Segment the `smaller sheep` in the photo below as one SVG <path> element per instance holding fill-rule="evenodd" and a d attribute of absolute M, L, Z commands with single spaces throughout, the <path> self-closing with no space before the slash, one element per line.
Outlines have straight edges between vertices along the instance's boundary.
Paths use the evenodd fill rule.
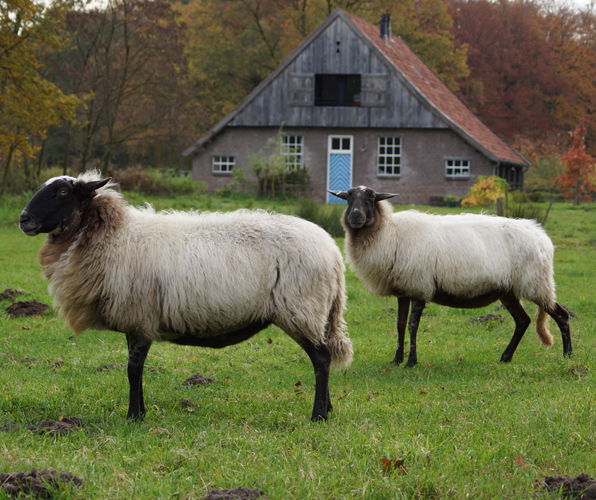
<path fill-rule="evenodd" d="M 405 329 L 407 323 L 410 336 L 410 351 L 406 367 L 412 367 L 417 363 L 416 336 L 421 314 L 427 301 L 454 308 L 480 308 L 499 300 L 515 320 L 515 330 L 511 340 L 501 357 L 501 362 L 509 362 L 531 321 L 519 300 L 528 299 L 538 306 L 536 317 L 536 333 L 541 342 L 550 348 L 553 338 L 548 331 L 548 316 L 552 316 L 561 331 L 564 355 L 573 355 L 569 327 L 569 313 L 556 301 L 553 274 L 554 246 L 544 230 L 534 221 L 473 214 L 438 216 L 410 210 L 393 214 L 392 206 L 386 200 L 397 195 L 377 193 L 372 189 L 360 185 L 345 192 L 329 191 L 349 203 L 341 221 L 346 233 L 345 248 L 347 260 L 359 278 L 373 294 L 398 297 L 398 342 L 394 364 L 403 362 Z M 411 317 L 408 324 L 408 311 L 411 301 L 412 305 Z"/>
<path fill-rule="evenodd" d="M 27 236 L 49 233 L 39 255 L 55 306 L 77 335 L 88 329 L 117 331 L 126 334 L 129 354 L 128 375 L 130 389 L 128 418 L 139 419 L 145 412 L 142 384 L 144 362 L 153 341 L 166 341 L 181 345 L 221 348 L 247 340 L 271 324 L 276 325 L 301 346 L 311 360 L 315 374 L 315 394 L 312 421 L 324 420 L 332 408 L 328 385 L 330 367 L 350 364 L 352 357 L 352 346 L 344 331 L 345 287 L 343 258 L 335 242 L 322 228 L 300 218 L 259 211 L 242 210 L 228 213 L 166 212 L 155 213 L 152 207 L 137 209 L 126 204 L 119 193 L 111 189 L 110 179 L 102 179 L 99 173 L 89 172 L 75 178 L 64 176 L 48 180 L 27 204 L 20 217 L 20 228 Z"/>

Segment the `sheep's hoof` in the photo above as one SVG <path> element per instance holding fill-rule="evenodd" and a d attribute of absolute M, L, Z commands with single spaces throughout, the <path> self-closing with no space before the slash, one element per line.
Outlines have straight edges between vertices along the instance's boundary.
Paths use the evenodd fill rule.
<path fill-rule="evenodd" d="M 400 365 L 403 361 L 403 357 L 401 358 L 395 357 L 391 362 L 390 364 Z"/>
<path fill-rule="evenodd" d="M 405 366 L 405 368 L 412 368 L 417 364 L 417 360 L 412 361 L 410 360 L 409 359 Z"/>
<path fill-rule="evenodd" d="M 507 363 L 511 362 L 512 358 L 512 356 L 510 356 L 503 354 L 500 360 L 500 362 Z"/>
<path fill-rule="evenodd" d="M 326 416 L 318 415 L 314 415 L 311 417 L 311 421 L 314 422 L 320 422 L 327 421 L 327 417 Z"/>

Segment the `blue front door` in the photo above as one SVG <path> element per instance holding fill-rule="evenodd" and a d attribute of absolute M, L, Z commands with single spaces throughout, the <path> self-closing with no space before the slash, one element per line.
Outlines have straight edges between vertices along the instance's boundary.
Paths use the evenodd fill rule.
<path fill-rule="evenodd" d="M 328 190 L 339 191 L 346 191 L 351 188 L 352 174 L 353 136 L 329 136 L 328 141 Z M 347 202 L 328 193 L 327 198 L 328 203 L 345 203 Z"/>

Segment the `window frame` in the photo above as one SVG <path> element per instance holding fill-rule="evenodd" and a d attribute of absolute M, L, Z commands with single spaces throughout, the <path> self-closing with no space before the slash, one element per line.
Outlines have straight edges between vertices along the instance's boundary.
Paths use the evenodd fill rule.
<path fill-rule="evenodd" d="M 377 163 L 376 168 L 378 177 L 396 178 L 401 177 L 402 173 L 401 169 L 402 167 L 402 136 L 382 135 L 377 136 Z M 381 158 L 387 159 L 391 158 L 393 162 L 392 165 L 385 164 L 381 166 Z M 382 146 L 384 148 L 391 147 L 393 150 L 389 156 L 386 151 L 381 153 Z M 394 143 L 390 145 L 386 144 L 381 145 L 381 141 L 389 139 Z M 399 153 L 395 155 L 394 148 L 399 146 Z M 388 167 L 392 169 L 393 173 L 387 173 L 387 169 Z M 381 167 L 385 169 L 385 172 L 380 172 Z M 399 160 L 396 165 L 395 159 Z M 397 167 L 398 172 L 394 173 Z M 399 144 L 395 144 L 396 140 Z"/>
<path fill-rule="evenodd" d="M 212 174 L 217 175 L 232 175 L 233 170 L 236 166 L 236 161 L 237 155 L 228 153 L 212 153 L 211 156 L 212 160 L 211 164 L 212 170 L 211 169 Z M 225 171 L 220 168 L 225 165 L 227 168 Z M 215 169 L 216 165 L 220 166 L 219 170 Z M 223 157 L 228 159 L 226 161 L 222 161 Z"/>
<path fill-rule="evenodd" d="M 469 157 L 444 157 L 445 175 L 446 179 L 470 179 L 471 161 Z M 462 173 L 453 173 L 449 174 L 448 171 L 449 168 L 462 170 Z M 460 165 L 454 165 L 456 164 L 449 165 L 449 162 L 460 162 Z M 466 162 L 466 166 L 462 165 Z M 464 169 L 467 172 L 463 173 Z"/>
<path fill-rule="evenodd" d="M 280 155 L 284 159 L 287 172 L 303 170 L 304 166 L 304 135 L 300 134 L 282 134 L 280 138 Z M 300 141 L 290 144 L 284 144 L 284 140 L 292 139 Z M 289 151 L 291 147 L 299 148 L 299 152 L 295 151 L 293 152 Z M 288 161 L 290 157 L 298 158 L 298 162 L 294 161 Z"/>

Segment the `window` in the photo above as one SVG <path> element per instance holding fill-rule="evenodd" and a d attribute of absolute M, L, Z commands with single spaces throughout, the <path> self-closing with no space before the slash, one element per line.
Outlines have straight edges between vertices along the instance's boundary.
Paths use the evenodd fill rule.
<path fill-rule="evenodd" d="M 344 75 L 322 74 L 315 74 L 315 106 L 333 106 L 352 107 L 361 105 L 361 75 Z"/>
<path fill-rule="evenodd" d="M 384 175 L 399 176 L 401 172 L 401 137 L 378 137 L 378 158 L 377 175 Z"/>
<path fill-rule="evenodd" d="M 470 173 L 470 163 L 468 159 L 445 159 L 446 173 L 446 177 L 453 178 L 460 178 L 469 177 Z"/>
<path fill-rule="evenodd" d="M 214 155 L 212 158 L 212 173 L 231 173 L 235 165 L 236 156 L 227 156 Z"/>
<path fill-rule="evenodd" d="M 281 135 L 280 151 L 281 155 L 285 160 L 286 167 L 288 171 L 293 171 L 302 169 L 303 165 L 303 136 L 299 136 Z"/>

